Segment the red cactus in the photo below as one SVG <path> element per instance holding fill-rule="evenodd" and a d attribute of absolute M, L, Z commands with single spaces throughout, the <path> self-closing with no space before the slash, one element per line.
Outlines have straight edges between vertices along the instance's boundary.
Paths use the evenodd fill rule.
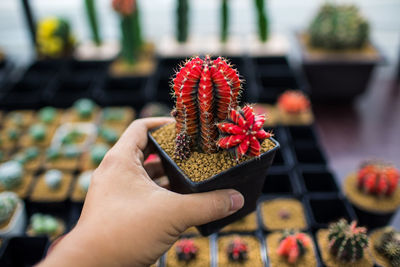
<path fill-rule="evenodd" d="M 238 99 L 241 89 L 241 82 L 237 73 L 222 57 L 213 60 L 207 55 L 204 60 L 198 57 L 191 58 L 181 68 L 173 80 L 173 93 L 176 99 L 175 109 L 172 113 L 176 119 L 176 130 L 177 134 L 184 133 L 191 137 L 191 149 L 195 149 L 195 144 L 200 144 L 200 148 L 207 153 L 212 153 L 217 151 L 216 140 L 218 136 L 218 131 L 215 123 L 226 119 L 229 109 L 238 107 Z"/>
<path fill-rule="evenodd" d="M 287 257 L 289 263 L 294 264 L 298 259 L 300 257 L 305 253 L 305 249 L 310 245 L 311 241 L 309 237 L 306 234 L 302 233 L 296 233 L 286 232 L 281 240 L 278 249 L 277 248 L 277 253 L 281 256 Z"/>
<path fill-rule="evenodd" d="M 374 162 L 370 161 L 362 164 L 357 176 L 358 184 L 359 188 L 367 193 L 382 196 L 389 196 L 393 194 L 397 188 L 400 176 L 400 171 L 392 165 L 386 164 L 382 162 Z"/>
<path fill-rule="evenodd" d="M 247 244 L 239 237 L 235 237 L 228 245 L 227 250 L 228 258 L 233 261 L 245 261 L 247 258 L 247 253 L 248 249 L 247 248 Z"/>
<path fill-rule="evenodd" d="M 301 113 L 307 111 L 310 107 L 310 102 L 306 95 L 305 94 L 298 90 L 287 90 L 283 94 L 282 93 L 278 99 L 278 107 L 283 110 L 289 113 Z"/>
<path fill-rule="evenodd" d="M 223 137 L 218 140 L 217 146 L 224 149 L 233 149 L 236 159 L 239 160 L 243 155 L 258 156 L 260 155 L 262 141 L 267 138 L 271 138 L 272 134 L 267 132 L 262 129 L 265 119 L 263 115 L 256 116 L 251 106 L 246 106 L 241 109 L 231 109 L 228 115 L 228 120 L 217 124 L 217 126 L 223 136 Z"/>
<path fill-rule="evenodd" d="M 135 11 L 136 7 L 136 0 L 113 0 L 112 3 L 113 9 L 117 12 L 124 16 L 127 16 L 131 14 Z"/>
<path fill-rule="evenodd" d="M 197 247 L 192 239 L 180 239 L 176 244 L 176 254 L 179 260 L 184 261 L 189 261 L 195 258 L 197 254 L 198 250 L 198 247 Z"/>

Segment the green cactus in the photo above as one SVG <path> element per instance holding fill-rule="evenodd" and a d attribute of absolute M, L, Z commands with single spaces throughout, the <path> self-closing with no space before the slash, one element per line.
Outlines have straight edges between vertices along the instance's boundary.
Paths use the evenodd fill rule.
<path fill-rule="evenodd" d="M 220 39 L 221 37 L 221 42 L 225 43 L 227 41 L 228 37 L 229 19 L 229 11 L 228 0 L 222 0 L 221 5 L 221 34 Z"/>
<path fill-rule="evenodd" d="M 8 221 L 11 217 L 16 207 L 18 202 L 18 198 L 16 194 L 12 192 L 3 192 L 1 193 L 0 194 L 0 224 L 2 224 Z"/>
<path fill-rule="evenodd" d="M 188 0 L 178 0 L 177 3 L 177 7 L 176 14 L 177 12 L 176 29 L 176 35 L 178 42 L 183 43 L 187 41 L 188 36 L 189 20 L 188 22 L 189 16 L 188 17 L 189 9 L 189 5 Z"/>
<path fill-rule="evenodd" d="M 109 148 L 110 147 L 104 144 L 95 144 L 90 151 L 90 156 L 91 160 L 95 165 L 99 165 L 103 159 Z"/>
<path fill-rule="evenodd" d="M 61 171 L 54 169 L 47 171 L 44 177 L 46 185 L 52 190 L 57 190 L 61 185 L 63 175 Z"/>
<path fill-rule="evenodd" d="M 329 3 L 323 5 L 311 23 L 309 28 L 310 38 L 310 43 L 313 47 L 333 50 L 352 49 L 360 49 L 367 43 L 369 36 L 369 25 L 367 21 L 360 13 L 357 7 L 353 5 L 337 5 Z"/>
<path fill-rule="evenodd" d="M 96 106 L 95 102 L 90 99 L 83 98 L 74 102 L 73 106 L 80 118 L 88 118 L 92 115 L 94 110 Z"/>
<path fill-rule="evenodd" d="M 389 260 L 392 266 L 400 266 L 400 232 L 391 227 L 386 227 L 383 231 L 383 233 L 375 245 L 375 249 Z"/>
<path fill-rule="evenodd" d="M 49 107 L 44 107 L 41 109 L 40 109 L 38 114 L 39 116 L 39 120 L 44 123 L 46 124 L 50 124 L 54 122 L 55 117 L 57 113 L 57 110 L 53 107 L 51 107 L 47 106 Z"/>
<path fill-rule="evenodd" d="M 36 235 L 50 235 L 56 232 L 59 226 L 59 224 L 56 218 L 50 215 L 46 215 L 38 213 L 34 213 L 30 219 L 31 226 L 33 231 Z"/>
<path fill-rule="evenodd" d="M 356 223 L 355 221 L 350 224 L 344 219 L 342 219 L 337 222 L 330 225 L 329 228 L 329 233 L 328 237 L 330 246 L 330 251 L 332 255 L 336 256 L 338 260 L 345 262 L 353 262 L 360 259 L 364 256 L 364 250 L 368 245 L 368 238 L 366 234 L 366 229 L 362 227 L 356 227 Z"/>
<path fill-rule="evenodd" d="M 85 0 L 85 7 L 86 13 L 90 28 L 93 42 L 98 46 L 100 46 L 102 42 L 99 30 L 97 15 L 96 10 L 95 0 Z"/>
<path fill-rule="evenodd" d="M 0 182 L 4 187 L 6 190 L 10 190 L 15 188 L 16 187 L 21 184 L 23 176 L 23 168 L 21 163 L 13 160 L 11 160 L 0 165 Z"/>
<path fill-rule="evenodd" d="M 33 140 L 37 142 L 43 141 L 46 137 L 46 133 L 47 127 L 43 124 L 38 123 L 31 126 L 29 130 L 29 133 Z"/>
<path fill-rule="evenodd" d="M 257 22 L 258 28 L 259 39 L 263 42 L 266 42 L 269 36 L 269 25 L 268 18 L 266 13 L 265 0 L 255 0 L 255 1 L 257 12 L 258 24 Z"/>

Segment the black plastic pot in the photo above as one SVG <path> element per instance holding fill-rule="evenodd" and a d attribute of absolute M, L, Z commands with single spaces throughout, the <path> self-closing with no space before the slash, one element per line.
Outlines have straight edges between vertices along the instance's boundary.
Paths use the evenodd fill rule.
<path fill-rule="evenodd" d="M 314 128 L 311 126 L 291 126 L 287 128 L 293 142 L 297 143 L 300 142 L 304 142 L 315 143 L 318 141 L 317 140 Z"/>
<path fill-rule="evenodd" d="M 273 149 L 262 154 L 259 159 L 251 159 L 232 168 L 222 172 L 204 181 L 198 182 L 193 182 L 177 165 L 174 161 L 159 145 L 149 132 L 148 135 L 149 141 L 155 148 L 161 159 L 165 172 L 169 179 L 172 191 L 180 193 L 192 193 L 205 192 L 220 189 L 235 189 L 241 193 L 244 197 L 245 201 L 244 207 L 237 212 L 223 219 L 206 224 L 197 227 L 201 234 L 205 236 L 215 232 L 227 225 L 247 215 L 256 210 L 257 199 L 261 195 L 264 182 L 267 176 L 268 169 L 272 163 L 276 152 L 279 148 L 279 143 L 275 140 L 271 138 L 275 145 Z"/>
<path fill-rule="evenodd" d="M 14 237 L 7 242 L 6 247 L 0 259 L 0 266 L 4 267 L 27 266 L 32 266 L 36 264 L 44 257 L 49 243 L 47 237 Z"/>
<path fill-rule="evenodd" d="M 293 183 L 289 174 L 290 173 L 283 173 L 281 174 L 269 174 L 266 179 L 262 190 L 263 194 L 284 194 L 293 195 L 295 191 Z"/>
<path fill-rule="evenodd" d="M 334 177 L 332 173 L 328 171 L 302 171 L 300 177 L 301 185 L 304 193 L 307 194 L 339 194 L 339 188 Z"/>
<path fill-rule="evenodd" d="M 304 164 L 321 165 L 326 165 L 327 162 L 323 153 L 320 149 L 316 144 L 304 143 L 299 143 L 295 145 L 295 153 L 297 160 L 298 163 L 304 165 Z"/>
<path fill-rule="evenodd" d="M 312 54 L 308 51 L 307 45 L 300 41 L 302 53 L 302 65 L 303 71 L 308 81 L 310 87 L 312 100 L 315 102 L 325 102 L 336 103 L 351 102 L 357 96 L 363 93 L 367 87 L 375 66 L 383 61 L 382 56 L 376 48 L 375 49 L 378 55 L 375 59 L 364 55 L 358 55 L 336 54 L 328 53 L 313 58 Z"/>
<path fill-rule="evenodd" d="M 352 206 L 358 218 L 358 224 L 361 226 L 365 226 L 370 230 L 382 227 L 389 225 L 391 220 L 393 217 L 396 211 L 387 213 L 383 212 L 372 212 L 361 209 L 356 206 L 352 204 Z"/>

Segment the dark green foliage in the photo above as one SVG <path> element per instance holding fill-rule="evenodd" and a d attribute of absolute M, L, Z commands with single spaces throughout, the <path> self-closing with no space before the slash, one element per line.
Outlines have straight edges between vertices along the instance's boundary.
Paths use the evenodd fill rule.
<path fill-rule="evenodd" d="M 363 47 L 369 39 L 369 25 L 365 18 L 360 13 L 357 7 L 352 5 L 336 5 L 328 3 L 321 7 L 317 15 L 313 20 L 309 28 L 310 38 L 310 43 L 313 47 L 336 50 L 347 49 L 358 49 Z"/>
<path fill-rule="evenodd" d="M 336 223 L 331 224 L 329 227 L 329 233 L 328 237 L 330 245 L 330 252 L 335 256 L 341 261 L 348 262 L 353 262 L 360 259 L 364 256 L 364 250 L 368 245 L 368 238 L 366 234 L 366 229 L 361 227 L 356 227 L 356 222 L 348 223 L 345 219 L 341 219 Z"/>
<path fill-rule="evenodd" d="M 221 7 L 221 42 L 226 42 L 228 37 L 229 16 L 229 13 L 228 0 L 222 0 Z"/>
<path fill-rule="evenodd" d="M 188 0 L 178 0 L 177 3 L 177 18 L 176 22 L 177 30 L 176 29 L 177 38 L 178 42 L 183 43 L 187 41 L 188 35 L 189 20 L 188 16 L 189 10 L 189 5 Z"/>
<path fill-rule="evenodd" d="M 93 42 L 97 45 L 100 45 L 102 41 L 100 36 L 98 23 L 96 9 L 95 3 L 94 1 L 96 0 L 85 0 L 85 7 L 90 28 Z"/>
<path fill-rule="evenodd" d="M 389 260 L 392 266 L 400 266 L 400 232 L 397 231 L 391 227 L 386 227 L 382 235 L 375 245 L 375 249 Z"/>
<path fill-rule="evenodd" d="M 266 0 L 255 0 L 257 10 L 258 28 L 259 37 L 262 42 L 266 42 L 269 36 L 269 27 L 268 18 L 266 14 L 266 9 L 264 1 Z"/>

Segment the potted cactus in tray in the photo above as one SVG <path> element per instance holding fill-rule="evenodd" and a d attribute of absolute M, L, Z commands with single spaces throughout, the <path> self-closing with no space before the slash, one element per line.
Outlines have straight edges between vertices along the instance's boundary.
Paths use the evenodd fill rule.
<path fill-rule="evenodd" d="M 400 189 L 398 185 L 400 177 L 400 171 L 394 166 L 385 162 L 375 161 L 368 161 L 363 163 L 362 163 L 357 173 L 354 173 L 347 176 L 344 183 L 344 192 L 350 202 L 353 206 L 360 221 L 363 225 L 367 225 L 370 229 L 387 225 L 394 214 L 400 205 Z"/>
<path fill-rule="evenodd" d="M 303 68 L 311 88 L 313 99 L 321 101 L 345 101 L 351 100 L 365 91 L 368 82 L 375 65 L 381 61 L 381 56 L 378 51 L 369 40 L 369 33 L 370 29 L 368 21 L 362 15 L 357 7 L 352 5 L 343 5 L 328 3 L 321 7 L 316 16 L 312 21 L 307 33 L 298 35 L 302 51 Z"/>
<path fill-rule="evenodd" d="M 198 227 L 202 234 L 209 234 L 238 219 L 243 217 L 255 210 L 257 199 L 261 192 L 267 171 L 279 146 L 278 142 L 271 138 L 272 134 L 262 130 L 265 119 L 264 115 L 255 115 L 252 107 L 247 105 L 240 109 L 238 101 L 242 88 L 238 73 L 221 57 L 213 60 L 207 55 L 205 58 L 195 57 L 185 62 L 173 80 L 173 94 L 175 98 L 175 109 L 171 112 L 177 122 L 162 127 L 149 134 L 150 141 L 154 144 L 162 160 L 166 173 L 170 180 L 172 190 L 180 193 L 201 192 L 217 189 L 232 188 L 241 192 L 245 199 L 245 206 L 238 212 L 224 219 Z"/>

